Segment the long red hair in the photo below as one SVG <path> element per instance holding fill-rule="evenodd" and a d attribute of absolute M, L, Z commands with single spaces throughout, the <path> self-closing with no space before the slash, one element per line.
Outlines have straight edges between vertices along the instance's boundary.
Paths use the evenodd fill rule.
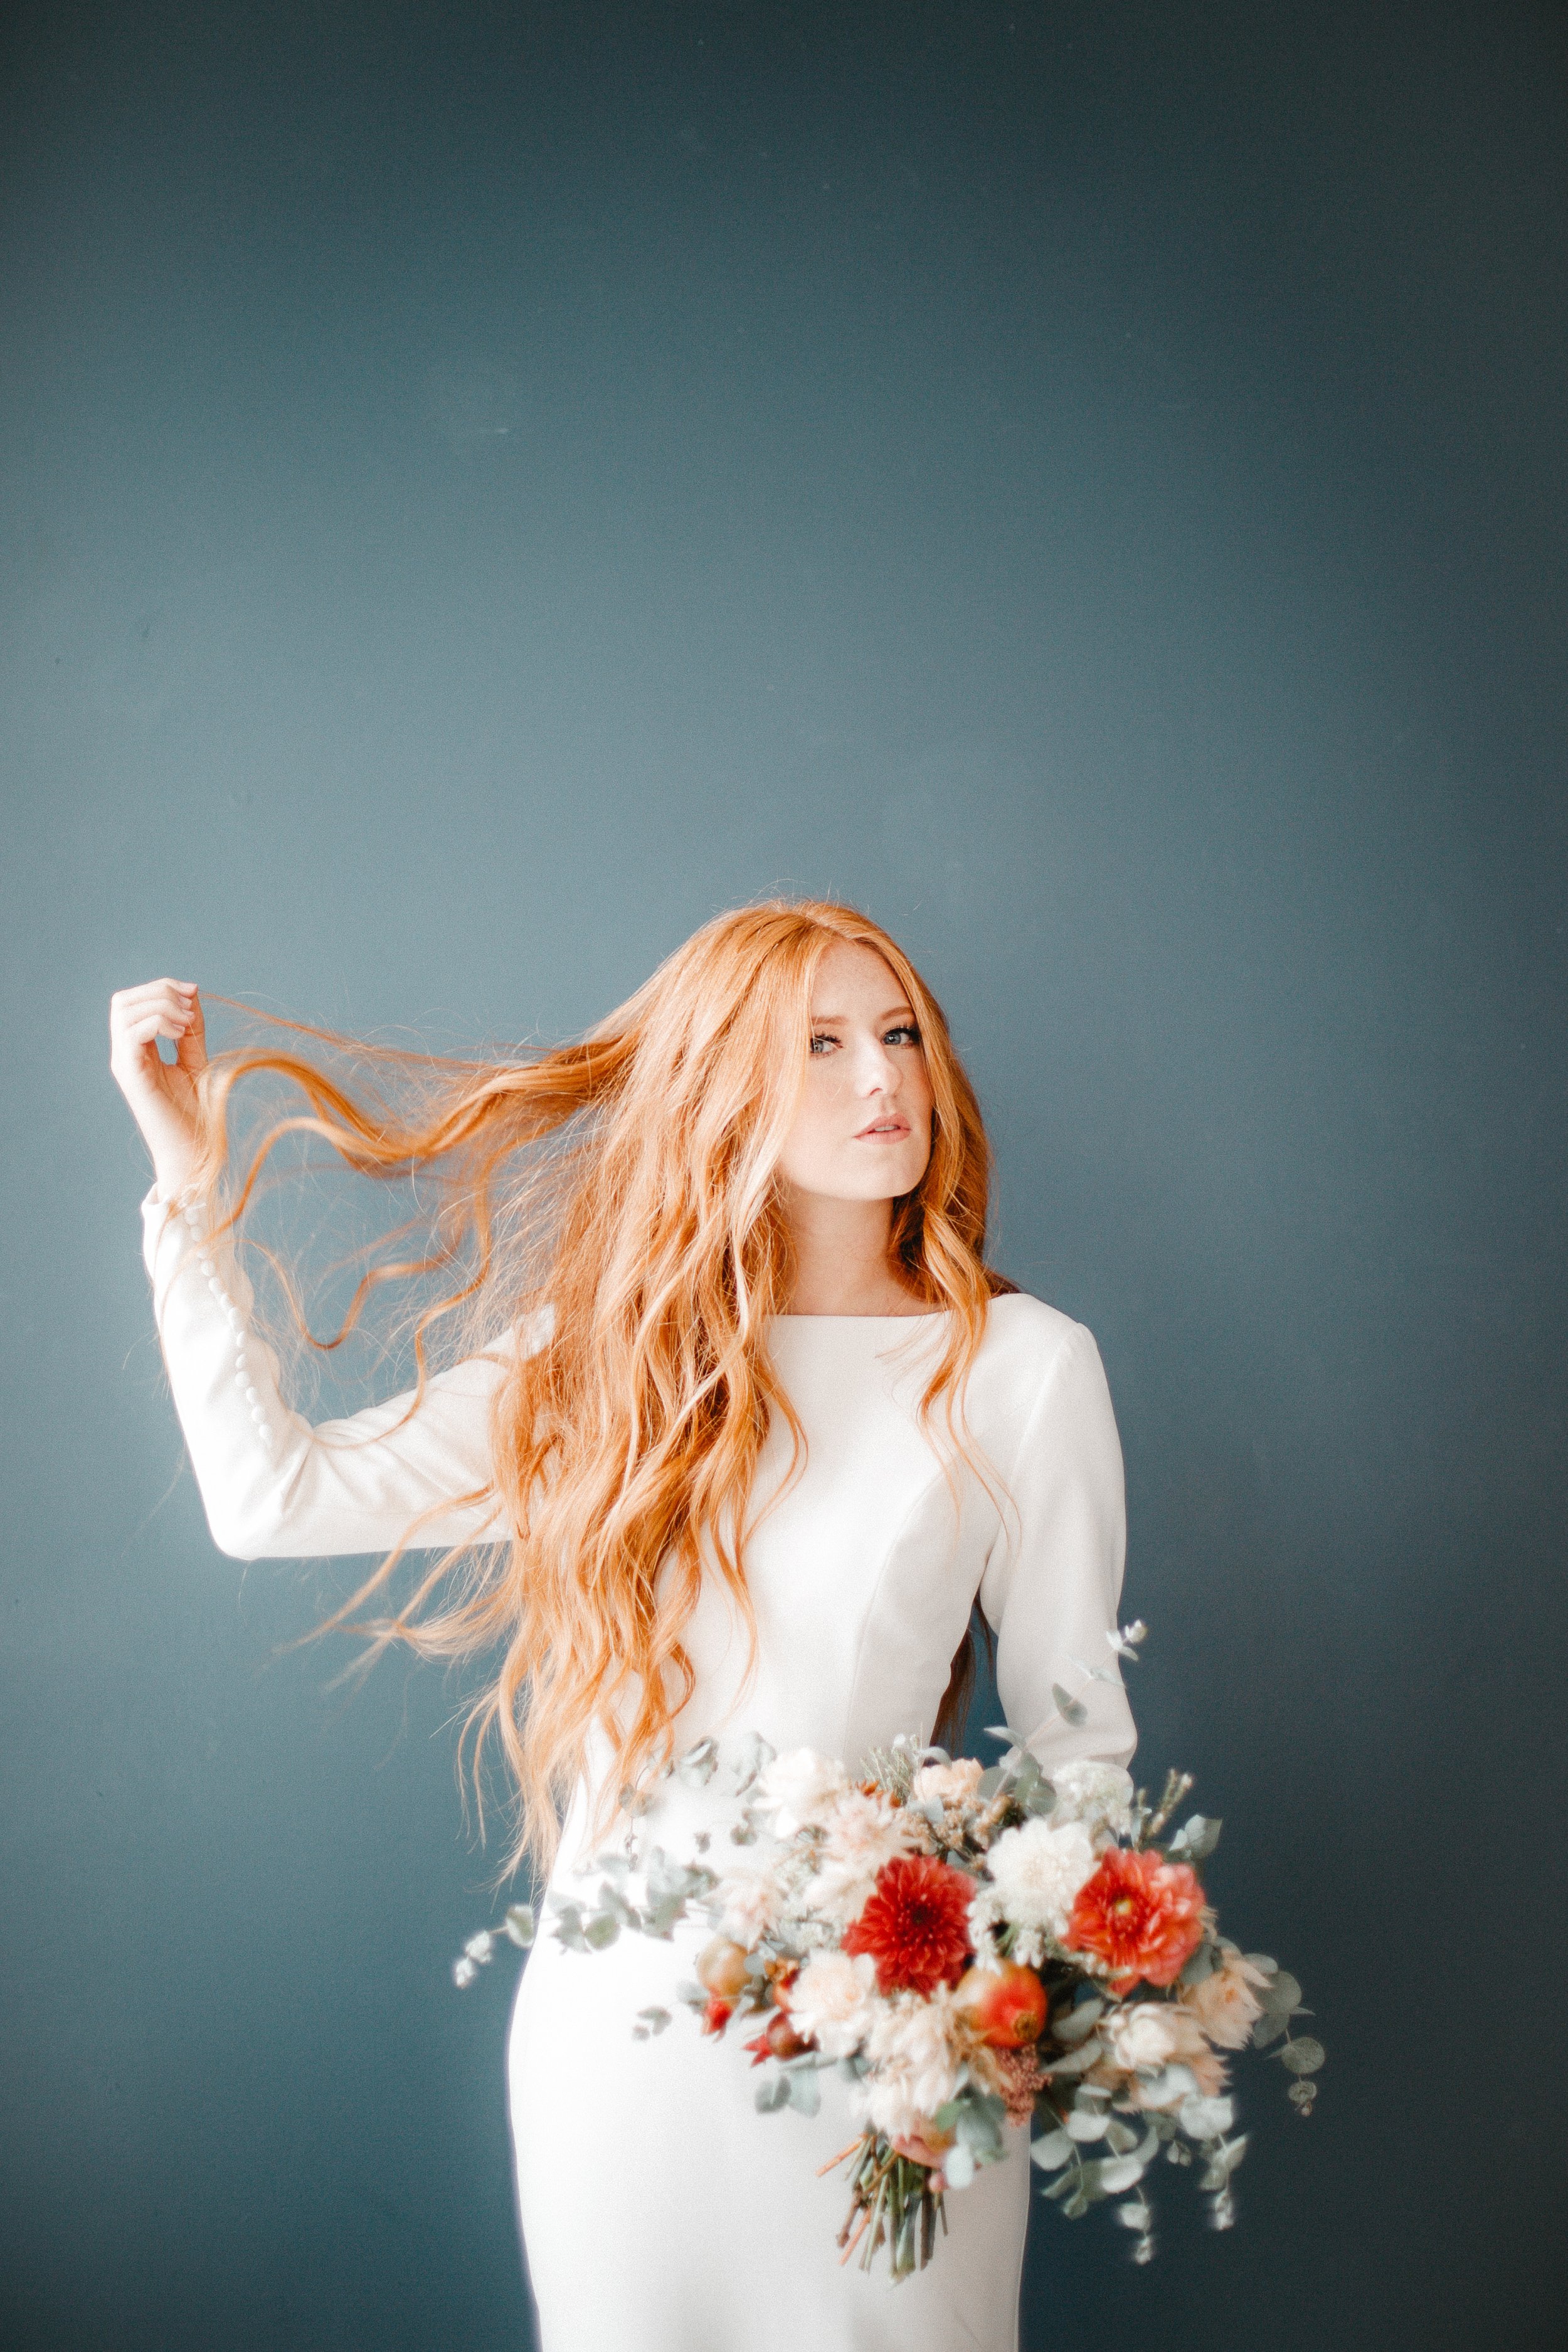
<path fill-rule="evenodd" d="M 977 1103 L 937 1003 L 895 940 L 867 917 L 837 903 L 769 902 L 718 916 L 669 957 L 629 1001 L 578 1044 L 498 1062 L 456 1062 L 364 1046 L 296 1024 L 277 1024 L 354 1061 L 348 1082 L 290 1045 L 250 1047 L 216 1055 L 200 1081 L 205 1148 L 199 1182 L 215 1191 L 226 1160 L 229 1095 L 242 1076 L 268 1072 L 298 1087 L 308 1108 L 271 1127 L 238 1182 L 229 1221 L 241 1219 L 270 1149 L 289 1129 L 318 1135 L 363 1174 L 437 1181 L 429 1251 L 365 1278 L 447 1269 L 446 1294 L 419 1316 L 415 1347 L 422 1391 L 432 1338 L 460 1329 L 467 1349 L 546 1308 L 540 1343 L 510 1369 L 491 1407 L 494 1482 L 510 1535 L 505 1542 L 437 1559 L 393 1612 L 369 1621 L 376 1644 L 403 1640 L 428 1655 L 486 1658 L 492 1674 L 468 1715 L 477 1763 L 488 1734 L 499 1738 L 517 1801 L 511 1857 L 549 1864 L 595 1726 L 614 1752 L 606 1801 L 668 1761 L 694 1676 L 682 1639 L 704 1572 L 721 1576 L 754 1633 L 744 1569 L 746 1516 L 760 1450 L 775 1412 L 803 1437 L 767 1356 L 767 1323 L 790 1297 L 790 1244 L 774 1178 L 807 1062 L 811 988 L 820 958 L 837 940 L 872 948 L 894 971 L 918 1019 L 934 1103 L 931 1159 L 918 1189 L 894 1203 L 890 1247 L 914 1295 L 947 1317 L 944 1343 L 921 1402 L 928 1420 L 940 1403 L 961 1452 L 963 1389 L 999 1280 L 983 1264 L 991 1160 Z M 384 1561 L 328 1623 L 340 1624 L 387 1587 L 402 1551 Z M 942 1714 L 962 1720 L 964 1645 Z"/>

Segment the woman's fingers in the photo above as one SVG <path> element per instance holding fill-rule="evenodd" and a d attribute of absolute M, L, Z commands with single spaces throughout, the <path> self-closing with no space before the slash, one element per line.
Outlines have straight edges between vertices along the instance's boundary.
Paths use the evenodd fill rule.
<path fill-rule="evenodd" d="M 184 1029 L 178 1041 L 177 1057 L 179 1066 L 194 1077 L 205 1066 L 205 1021 L 198 993 L 193 989 L 189 995 Z"/>
<path fill-rule="evenodd" d="M 157 1054 L 157 1039 L 166 1036 L 175 1043 L 178 1067 L 194 1077 L 205 1065 L 205 1026 L 196 986 L 163 979 L 116 992 L 110 999 L 110 1068 L 121 1085 L 161 1084 L 162 1057 Z"/>
<path fill-rule="evenodd" d="M 149 1034 L 183 1034 L 201 1017 L 196 991 L 165 980 L 116 993 L 110 1001 L 110 1038 Z M 154 1024 L 149 1033 L 148 1023 Z"/>

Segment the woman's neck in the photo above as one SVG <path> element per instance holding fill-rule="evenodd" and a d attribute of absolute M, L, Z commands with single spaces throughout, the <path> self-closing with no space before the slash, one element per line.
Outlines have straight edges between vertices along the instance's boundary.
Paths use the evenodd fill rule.
<path fill-rule="evenodd" d="M 927 1310 L 903 1278 L 890 1254 L 890 1202 L 844 1200 L 785 1186 L 784 1204 L 792 1236 L 795 1276 L 787 1311 L 797 1316 L 889 1317 L 918 1315 Z"/>

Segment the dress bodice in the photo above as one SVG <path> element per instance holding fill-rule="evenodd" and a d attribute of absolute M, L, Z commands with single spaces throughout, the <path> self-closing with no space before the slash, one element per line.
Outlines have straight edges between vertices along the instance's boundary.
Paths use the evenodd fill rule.
<path fill-rule="evenodd" d="M 696 1682 L 677 1725 L 678 1746 L 757 1730 L 778 1750 L 808 1745 L 851 1764 L 902 1730 L 927 1738 L 975 1600 L 997 1635 L 997 1682 L 1007 1721 L 1046 1763 L 1085 1753 L 1123 1762 L 1135 1737 L 1110 1646 L 1125 1549 L 1121 1457 L 1103 1370 L 1090 1333 L 1040 1300 L 1014 1293 L 994 1299 L 963 1401 L 963 1450 L 954 1448 L 940 1402 L 928 1423 L 920 1402 L 942 1339 L 942 1318 L 778 1317 L 768 1334 L 772 1360 L 805 1437 L 798 1459 L 785 1417 L 777 1415 L 765 1441 L 745 1536 L 745 1574 L 755 1618 L 755 1657 L 723 1580 L 707 1576 L 684 1638 Z M 314 1427 L 283 1400 L 274 1354 L 251 1329 L 252 1294 L 228 1239 L 210 1240 L 197 1213 L 171 1211 L 151 1197 L 144 1206 L 146 1256 L 169 1376 L 215 1541 L 237 1558 L 371 1553 L 404 1543 L 446 1547 L 501 1533 L 490 1488 L 489 1409 L 505 1356 L 479 1355 L 431 1381 L 416 1412 L 407 1395 Z M 1052 1698 L 1058 1684 L 1076 1693 L 1084 1717 L 1070 1723 Z"/>

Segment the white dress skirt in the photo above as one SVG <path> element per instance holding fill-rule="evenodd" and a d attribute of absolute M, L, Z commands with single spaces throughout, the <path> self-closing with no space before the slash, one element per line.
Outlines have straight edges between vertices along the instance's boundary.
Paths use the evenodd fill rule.
<path fill-rule="evenodd" d="M 745 1557 L 758 1636 L 752 1659 L 718 1578 L 704 1586 L 687 1639 L 697 1683 L 678 1724 L 679 1746 L 760 1733 L 780 1752 L 808 1746 L 851 1765 L 902 1731 L 926 1740 L 976 1599 L 997 1636 L 997 1681 L 1006 1718 L 1048 1769 L 1074 1756 L 1125 1762 L 1135 1737 L 1119 1679 L 1084 1681 L 1076 1663 L 1109 1668 L 1125 1544 L 1121 1455 L 1100 1356 L 1087 1330 L 1031 1297 L 994 1300 L 963 1405 L 972 1463 L 955 1462 L 921 1426 L 917 1405 L 942 1336 L 942 1318 L 777 1318 L 768 1338 L 773 1363 L 805 1433 L 805 1459 L 793 1466 L 789 1433 L 775 1427 L 764 1447 Z M 838 2259 L 846 2176 L 818 2170 L 859 2136 L 847 2084 L 826 2071 L 819 2115 L 757 2113 L 752 2068 L 736 2035 L 706 2042 L 675 1992 L 691 1974 L 691 1937 L 663 1943 L 627 1934 L 605 1951 L 579 1954 L 545 1931 L 524 1969 L 508 2048 L 519 2211 L 543 2352 L 1013 2352 L 1031 2176 L 1024 2131 L 1011 2133 L 1008 2157 L 945 2200 L 948 2229 L 929 2268 L 897 2285 Z M 406 1396 L 314 1428 L 284 1403 L 273 1353 L 250 1333 L 250 1287 L 227 1242 L 211 1244 L 199 1218 L 147 1199 L 144 1249 L 169 1378 L 216 1543 L 239 1559 L 380 1552 L 406 1538 L 439 1548 L 498 1532 L 492 1506 L 470 1499 L 489 1485 L 488 1410 L 503 1359 L 483 1355 L 438 1377 L 412 1417 Z M 673 1783 L 642 1823 L 642 1838 L 681 1856 L 721 1812 L 722 1796 Z M 594 1885 L 586 1832 L 605 1759 L 595 1756 L 568 1818 L 549 1894 L 579 1898 Z M 634 2040 L 636 2012 L 657 2004 L 677 2012 L 660 2036 Z M 1069 1726 L 1052 1700 L 1056 1683 L 1080 1693 L 1086 1719 Z"/>

